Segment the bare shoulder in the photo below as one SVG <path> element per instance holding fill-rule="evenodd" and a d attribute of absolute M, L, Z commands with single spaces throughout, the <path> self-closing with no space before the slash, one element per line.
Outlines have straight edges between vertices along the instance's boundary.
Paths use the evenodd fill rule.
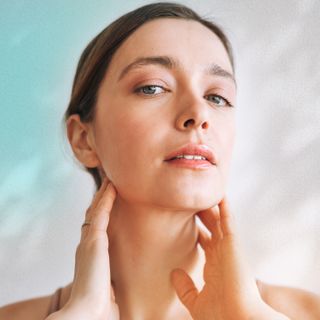
<path fill-rule="evenodd" d="M 0 320 L 44 320 L 47 316 L 52 298 L 54 294 L 49 295 L 16 302 L 2 307 L 0 307 Z M 62 287 L 61 295 L 59 303 L 61 309 L 67 302 L 71 293 L 72 286 L 72 282 Z"/>
<path fill-rule="evenodd" d="M 259 282 L 258 285 L 261 296 L 264 301 L 274 309 L 286 315 L 292 320 L 298 319 L 313 320 L 320 319 L 320 295 L 300 288 L 284 286 L 269 284 L 263 282 Z"/>
<path fill-rule="evenodd" d="M 46 318 L 49 307 L 50 302 L 52 295 L 47 295 L 49 296 L 44 296 L 30 299 L 16 302 L 0 307 L 0 320 L 43 320 Z"/>

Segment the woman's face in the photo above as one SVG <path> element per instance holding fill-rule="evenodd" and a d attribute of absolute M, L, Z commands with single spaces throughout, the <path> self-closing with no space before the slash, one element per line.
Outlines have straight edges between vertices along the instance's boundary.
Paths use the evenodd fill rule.
<path fill-rule="evenodd" d="M 218 37 L 211 31 L 198 22 L 166 18 L 161 18 L 147 23 L 134 32 L 120 47 L 115 53 L 99 90 L 95 117 L 92 126 L 96 152 L 105 173 L 114 184 L 122 198 L 130 202 L 177 210 L 197 210 L 209 207 L 221 200 L 224 194 L 235 135 L 235 109 L 227 104 L 235 105 L 236 89 L 232 74 L 232 68 L 227 53 Z M 217 164 L 204 168 L 181 168 L 164 161 L 167 155 L 188 143 L 206 144 L 216 156 Z M 162 57 L 157 59 L 150 59 L 128 69 L 127 66 L 139 58 Z"/>

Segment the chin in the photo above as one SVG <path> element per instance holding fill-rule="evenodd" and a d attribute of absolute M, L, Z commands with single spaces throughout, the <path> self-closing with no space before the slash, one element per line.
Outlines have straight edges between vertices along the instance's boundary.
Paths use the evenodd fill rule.
<path fill-rule="evenodd" d="M 188 188 L 176 190 L 176 192 L 174 192 L 169 188 L 166 190 L 157 193 L 157 199 L 154 199 L 158 205 L 163 207 L 176 209 L 187 210 L 195 210 L 200 211 L 214 206 L 220 202 L 224 195 L 224 191 L 221 186 L 216 186 L 209 188 Z"/>

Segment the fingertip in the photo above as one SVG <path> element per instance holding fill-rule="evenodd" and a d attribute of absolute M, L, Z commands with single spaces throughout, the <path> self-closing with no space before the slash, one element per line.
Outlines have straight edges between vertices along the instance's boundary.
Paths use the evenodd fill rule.
<path fill-rule="evenodd" d="M 229 203 L 229 202 L 225 197 L 220 201 L 219 206 L 220 215 L 223 217 L 233 218 L 231 216 L 231 215 Z"/>
<path fill-rule="evenodd" d="M 192 309 L 199 292 L 198 291 L 193 281 L 189 275 L 183 270 L 178 268 L 177 268 L 171 271 L 171 278 L 172 284 L 176 292 L 178 297 L 180 300 L 189 311 L 189 313 Z"/>
<path fill-rule="evenodd" d="M 210 217 L 212 216 L 216 218 L 219 213 L 218 208 L 215 207 L 218 205 L 214 205 L 214 206 L 201 210 L 197 212 L 196 211 L 196 215 L 200 218 L 206 217 Z"/>
<path fill-rule="evenodd" d="M 115 187 L 111 181 L 110 181 L 107 187 L 108 191 L 110 192 L 115 196 L 117 193 L 117 191 Z"/>
<path fill-rule="evenodd" d="M 179 268 L 175 268 L 171 271 L 170 275 L 171 273 L 171 277 L 172 276 L 176 274 L 181 274 L 182 270 Z"/>
<path fill-rule="evenodd" d="M 112 182 L 110 180 L 107 185 L 107 189 L 108 189 L 112 188 Z"/>
<path fill-rule="evenodd" d="M 227 204 L 227 201 L 226 197 L 223 197 L 219 203 L 219 207 L 226 208 Z"/>

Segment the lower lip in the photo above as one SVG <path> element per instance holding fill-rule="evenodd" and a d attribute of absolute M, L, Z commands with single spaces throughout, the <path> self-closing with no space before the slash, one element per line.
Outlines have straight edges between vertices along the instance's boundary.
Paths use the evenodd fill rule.
<path fill-rule="evenodd" d="M 178 167 L 185 168 L 193 168 L 191 169 L 197 168 L 201 169 L 202 168 L 208 168 L 214 166 L 212 163 L 206 160 L 190 160 L 182 158 L 179 159 L 169 160 L 166 161 L 166 162 L 171 165 Z"/>

